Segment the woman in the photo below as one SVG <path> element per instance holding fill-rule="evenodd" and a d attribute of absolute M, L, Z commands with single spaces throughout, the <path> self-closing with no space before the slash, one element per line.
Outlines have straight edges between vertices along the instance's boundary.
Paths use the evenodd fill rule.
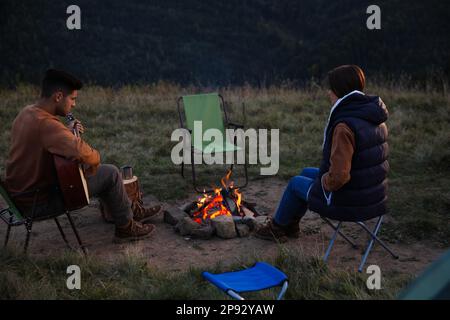
<path fill-rule="evenodd" d="M 388 159 L 387 127 L 385 123 L 389 114 L 380 97 L 364 95 L 363 91 L 365 86 L 365 75 L 357 65 L 344 65 L 336 68 L 328 73 L 330 101 L 333 105 L 324 131 L 323 154 L 320 168 L 305 168 L 300 174 L 291 179 L 284 193 L 275 215 L 269 224 L 259 229 L 256 234 L 260 238 L 285 242 L 288 237 L 299 238 L 299 222 L 308 208 L 324 217 L 344 221 L 362 221 L 386 214 Z"/>

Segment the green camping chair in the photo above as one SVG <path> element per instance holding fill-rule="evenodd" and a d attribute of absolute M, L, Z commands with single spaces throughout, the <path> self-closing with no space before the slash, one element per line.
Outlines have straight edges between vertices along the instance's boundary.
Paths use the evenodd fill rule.
<path fill-rule="evenodd" d="M 7 230 L 4 243 L 5 249 L 9 241 L 11 228 L 17 226 L 24 225 L 26 230 L 26 237 L 23 250 L 26 254 L 32 230 L 33 222 L 51 219 L 55 219 L 54 220 L 63 239 L 67 246 L 71 249 L 73 249 L 70 245 L 61 226 L 57 217 L 63 214 L 66 215 L 80 247 L 86 257 L 87 253 L 76 228 L 69 211 L 62 212 L 62 213 L 39 217 L 34 217 L 34 213 L 38 197 L 41 194 L 39 189 L 14 195 L 14 197 L 8 193 L 2 181 L 0 179 L 0 195 L 6 203 L 6 208 L 0 208 L 0 217 L 7 225 Z M 20 196 L 32 196 L 34 200 L 32 208 L 32 212 L 30 217 L 25 217 L 20 211 L 12 199 Z"/>
<path fill-rule="evenodd" d="M 193 184 L 196 191 L 200 193 L 214 191 L 212 190 L 202 190 L 198 188 L 197 184 L 194 161 L 194 152 L 200 152 L 203 160 L 203 154 L 211 154 L 214 152 L 235 152 L 242 149 L 236 145 L 236 140 L 232 143 L 227 140 L 225 132 L 225 128 L 244 129 L 243 125 L 236 124 L 229 121 L 224 100 L 220 94 L 215 93 L 188 95 L 177 98 L 177 105 L 181 128 L 187 129 L 191 134 L 191 161 Z M 218 129 L 222 134 L 225 140 L 205 143 L 200 138 L 200 143 L 196 142 L 194 130 L 194 121 L 202 121 L 202 133 L 208 129 Z M 245 160 L 244 167 L 245 183 L 237 188 L 244 188 L 248 183 L 247 165 Z M 181 174 L 184 179 L 184 161 L 181 165 Z M 233 170 L 233 163 L 229 169 Z"/>

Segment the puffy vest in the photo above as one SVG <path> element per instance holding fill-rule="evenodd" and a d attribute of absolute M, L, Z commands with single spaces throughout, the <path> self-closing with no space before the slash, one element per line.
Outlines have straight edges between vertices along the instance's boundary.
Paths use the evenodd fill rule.
<path fill-rule="evenodd" d="M 354 93 L 343 99 L 331 113 L 324 135 L 323 156 L 318 177 L 314 182 L 309 193 L 308 203 L 310 210 L 329 218 L 344 221 L 364 221 L 384 214 L 388 211 L 386 207 L 387 195 L 387 174 L 389 169 L 388 158 L 387 128 L 385 124 L 388 114 L 386 107 L 379 97 Z M 321 177 L 329 170 L 333 131 L 336 125 L 343 122 L 353 131 L 355 138 L 355 147 L 351 167 L 351 179 L 342 188 L 330 194 L 322 189 Z"/>

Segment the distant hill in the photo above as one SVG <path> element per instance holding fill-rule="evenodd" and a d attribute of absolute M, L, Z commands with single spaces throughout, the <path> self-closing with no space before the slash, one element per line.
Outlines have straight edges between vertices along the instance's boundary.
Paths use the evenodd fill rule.
<path fill-rule="evenodd" d="M 164 80 L 185 84 L 220 85 L 250 83 L 258 86 L 289 80 L 295 83 L 314 78 L 319 79 L 331 68 L 339 64 L 354 63 L 362 66 L 369 74 L 387 77 L 407 74 L 418 80 L 434 77 L 448 77 L 450 73 L 450 2 L 438 0 L 419 1 L 381 0 L 375 1 L 381 8 L 381 30 L 367 30 L 366 25 L 366 9 L 372 2 L 356 0 L 331 1 L 327 0 L 208 0 L 173 0 L 155 1 L 133 0 L 87 1 L 51 1 L 37 0 L 29 1 L 1 0 L 0 5 L 0 86 L 12 86 L 21 82 L 37 83 L 43 71 L 51 66 L 68 69 L 89 82 L 105 85 L 120 85 L 128 83 L 146 83 Z M 82 30 L 71 31 L 66 28 L 66 8 L 71 4 L 77 4 L 81 9 Z"/>

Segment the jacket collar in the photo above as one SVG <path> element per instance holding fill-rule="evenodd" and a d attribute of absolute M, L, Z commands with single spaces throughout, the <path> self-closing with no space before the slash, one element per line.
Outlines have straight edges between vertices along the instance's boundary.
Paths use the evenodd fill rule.
<path fill-rule="evenodd" d="M 353 91 L 342 97 L 337 100 L 332 107 L 328 118 L 327 123 L 324 130 L 324 137 L 322 146 L 322 150 L 324 148 L 326 140 L 326 135 L 330 120 L 332 115 L 334 111 L 339 105 L 343 100 L 352 95 L 356 93 L 359 94 L 364 95 L 364 93 L 360 91 L 356 90 Z"/>

